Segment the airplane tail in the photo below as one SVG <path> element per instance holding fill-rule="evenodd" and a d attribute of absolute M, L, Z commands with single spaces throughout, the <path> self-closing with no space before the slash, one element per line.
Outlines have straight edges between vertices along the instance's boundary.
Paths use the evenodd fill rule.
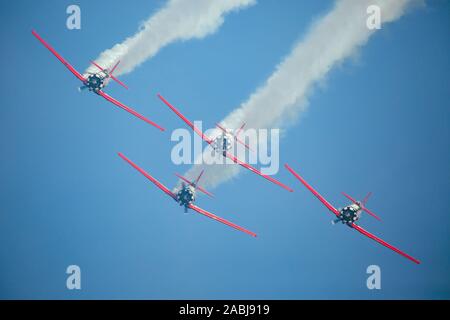
<path fill-rule="evenodd" d="M 372 192 L 369 192 L 366 196 L 362 201 L 362 204 L 365 206 L 368 200 L 372 194 Z"/>
<path fill-rule="evenodd" d="M 109 73 L 111 75 L 112 75 L 118 65 L 119 65 L 120 61 L 119 59 L 116 64 L 114 66 Z"/>
<path fill-rule="evenodd" d="M 368 200 L 372 194 L 372 192 L 370 192 L 366 195 L 362 201 L 357 201 L 346 193 L 342 192 L 343 195 L 355 204 L 359 205 L 363 211 L 367 213 L 376 219 L 380 221 L 382 220 L 374 213 L 365 207 L 366 204 Z"/>
<path fill-rule="evenodd" d="M 119 60 L 110 71 L 109 71 L 105 69 L 99 65 L 94 61 L 91 61 L 91 65 L 92 64 L 102 71 L 109 77 L 122 86 L 126 89 L 128 89 L 128 87 L 121 81 L 114 76 L 112 74 L 120 62 L 120 60 Z"/>
<path fill-rule="evenodd" d="M 203 174 L 204 170 L 202 170 L 202 171 L 195 181 L 192 181 L 181 175 L 177 173 L 174 174 L 183 181 L 194 187 L 197 190 L 211 197 L 214 197 L 214 195 L 198 185 L 198 183 L 200 179 Z"/>
<path fill-rule="evenodd" d="M 245 142 L 238 138 L 240 132 L 241 132 L 245 125 L 245 121 L 237 131 L 233 134 L 232 135 L 234 140 L 247 148 L 247 149 L 252 151 L 250 147 Z M 226 134 L 230 132 L 222 126 L 218 123 L 216 123 L 216 127 L 218 128 Z"/>

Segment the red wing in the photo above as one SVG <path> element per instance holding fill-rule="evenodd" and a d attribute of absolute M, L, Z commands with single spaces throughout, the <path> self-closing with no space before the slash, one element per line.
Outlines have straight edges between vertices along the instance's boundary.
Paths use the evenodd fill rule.
<path fill-rule="evenodd" d="M 251 171 L 261 176 L 270 181 L 287 190 L 292 193 L 294 191 L 289 187 L 285 185 L 277 180 L 269 176 L 262 173 L 258 170 L 250 165 L 242 161 L 230 154 L 231 153 L 225 152 L 225 156 L 232 160 L 234 162 Z"/>
<path fill-rule="evenodd" d="M 195 127 L 193 123 L 189 120 L 177 109 L 172 105 L 163 97 L 159 94 L 158 93 L 158 97 L 174 112 L 191 128 L 193 129 L 195 133 L 196 133 L 205 141 L 209 144 L 213 143 L 213 140 L 208 137 L 205 135 L 204 135 L 202 131 Z"/>
<path fill-rule="evenodd" d="M 119 156 L 147 178 L 168 195 L 175 199 L 176 199 L 176 195 L 165 186 L 142 169 L 129 159 L 121 153 L 118 153 Z"/>
<path fill-rule="evenodd" d="M 420 264 L 420 261 L 414 258 L 395 247 L 391 245 L 383 240 L 370 233 L 361 227 L 355 224 L 352 224 L 352 227 L 358 231 L 362 234 L 376 241 L 386 247 L 396 252 L 401 255 L 417 264 Z"/>
<path fill-rule="evenodd" d="M 236 229 L 252 236 L 254 237 L 258 236 L 256 234 L 233 223 L 215 215 L 203 209 L 198 207 L 193 204 L 189 204 L 189 208 L 212 219 L 220 222 L 226 225 Z"/>
<path fill-rule="evenodd" d="M 162 131 L 166 130 L 160 126 L 152 121 L 143 116 L 132 109 L 123 104 L 110 96 L 104 92 L 100 90 L 96 92 L 104 98 L 112 103 L 128 112 L 140 119 L 148 123 L 161 130 Z"/>
<path fill-rule="evenodd" d="M 55 55 L 55 57 L 59 59 L 78 79 L 84 83 L 87 80 L 73 67 L 58 53 L 42 38 L 41 37 L 36 31 L 32 30 L 32 34 L 51 52 Z"/>
<path fill-rule="evenodd" d="M 289 165 L 285 164 L 286 169 L 287 169 L 303 184 L 324 204 L 327 208 L 337 216 L 339 216 L 340 212 L 335 208 L 311 186 L 298 174 L 292 169 Z"/>

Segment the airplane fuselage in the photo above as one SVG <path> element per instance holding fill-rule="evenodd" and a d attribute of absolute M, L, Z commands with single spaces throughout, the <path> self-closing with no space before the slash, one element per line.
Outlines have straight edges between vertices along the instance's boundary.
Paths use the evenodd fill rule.
<path fill-rule="evenodd" d="M 341 222 L 344 224 L 350 225 L 357 221 L 360 218 L 362 210 L 361 206 L 357 204 L 351 204 L 341 209 L 340 210 L 340 215 L 339 215 L 337 220 L 333 221 L 336 222 Z"/>
<path fill-rule="evenodd" d="M 87 79 L 84 85 L 85 86 L 80 87 L 81 90 L 86 89 L 87 89 L 96 93 L 100 90 L 101 90 L 106 86 L 106 82 L 107 76 L 100 73 L 96 73 L 98 74 L 90 74 Z"/>
<path fill-rule="evenodd" d="M 195 200 L 195 189 L 193 186 L 189 185 L 183 184 L 181 188 L 176 194 L 176 200 L 180 205 L 185 207 L 185 213 L 187 210 L 189 205 L 193 203 Z"/>
<path fill-rule="evenodd" d="M 226 156 L 226 152 L 231 149 L 232 145 L 231 144 L 233 140 L 230 134 L 227 134 L 223 133 L 215 138 L 214 144 L 213 147 L 216 151 L 220 152 L 224 157 Z"/>

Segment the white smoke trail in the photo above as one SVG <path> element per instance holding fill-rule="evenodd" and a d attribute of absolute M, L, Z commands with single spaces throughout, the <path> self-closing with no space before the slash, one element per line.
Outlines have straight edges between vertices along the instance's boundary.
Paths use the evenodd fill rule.
<path fill-rule="evenodd" d="M 387 23 L 395 20 L 403 15 L 405 11 L 414 0 L 339 0 L 331 11 L 317 21 L 312 27 L 303 40 L 297 43 L 290 54 L 279 64 L 274 72 L 261 87 L 256 90 L 241 106 L 229 114 L 222 122 L 229 128 L 236 128 L 245 121 L 247 128 L 268 128 L 276 126 L 285 126 L 293 122 L 289 119 L 295 118 L 306 109 L 308 96 L 313 91 L 315 84 L 323 80 L 331 69 L 353 55 L 360 47 L 364 45 L 376 30 L 369 30 L 366 24 L 368 16 L 366 9 L 370 5 L 377 5 L 381 10 L 381 17 L 382 27 Z M 240 167 L 236 165 L 211 165 L 206 168 L 201 184 L 207 187 L 213 187 L 237 175 Z M 185 174 L 189 178 L 197 176 L 202 166 L 197 164 Z M 209 154 L 205 149 L 204 155 Z"/>
<path fill-rule="evenodd" d="M 153 15 L 145 22 L 137 33 L 123 42 L 115 45 L 110 49 L 103 52 L 95 61 L 104 68 L 111 68 L 119 59 L 121 62 L 115 72 L 116 76 L 131 72 L 136 67 L 148 59 L 152 57 L 163 47 L 174 41 L 181 41 L 193 38 L 202 38 L 215 32 L 224 23 L 224 16 L 226 13 L 244 8 L 254 4 L 257 0 L 170 0 L 163 8 Z M 85 72 L 99 72 L 94 66 L 89 66 Z"/>

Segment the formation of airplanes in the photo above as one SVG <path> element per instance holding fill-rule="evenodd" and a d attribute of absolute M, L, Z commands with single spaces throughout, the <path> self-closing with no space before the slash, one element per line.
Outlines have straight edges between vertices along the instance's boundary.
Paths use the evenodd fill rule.
<path fill-rule="evenodd" d="M 104 89 L 112 80 L 127 89 L 128 87 L 113 74 L 120 62 L 118 60 L 111 69 L 105 68 L 94 61 L 90 61 L 98 70 L 98 72 L 84 75 L 79 72 L 41 37 L 34 29 L 31 33 L 81 82 L 80 91 L 87 90 L 100 96 L 108 101 L 158 129 L 164 132 L 164 128 L 122 103 L 105 93 Z M 186 212 L 190 209 L 200 214 L 256 238 L 256 233 L 251 231 L 194 205 L 197 190 L 211 197 L 214 196 L 199 184 L 204 171 L 203 170 L 195 180 L 191 180 L 178 174 L 175 175 L 181 180 L 181 186 L 172 191 L 123 154 L 117 153 L 121 158 L 180 205 Z M 357 231 L 363 235 L 390 249 L 415 263 L 419 265 L 420 261 L 365 230 L 357 223 L 364 211 L 375 218 L 381 220 L 376 214 L 366 208 L 366 204 L 371 194 L 370 192 L 361 202 L 346 194 L 342 193 L 352 203 L 338 210 L 332 205 L 299 175 L 296 171 L 286 164 L 286 169 L 308 189 L 312 194 L 318 198 L 324 206 L 336 216 L 333 224 L 340 222 Z M 274 178 L 261 172 L 257 169 L 229 152 L 235 142 L 241 144 L 247 149 L 252 150 L 239 136 L 244 127 L 245 123 L 235 132 L 226 128 L 220 124 L 215 125 L 222 133 L 214 137 L 207 136 L 177 109 L 158 93 L 159 99 L 168 107 L 213 149 L 223 157 L 264 178 L 289 192 L 294 192 L 291 188 Z"/>

